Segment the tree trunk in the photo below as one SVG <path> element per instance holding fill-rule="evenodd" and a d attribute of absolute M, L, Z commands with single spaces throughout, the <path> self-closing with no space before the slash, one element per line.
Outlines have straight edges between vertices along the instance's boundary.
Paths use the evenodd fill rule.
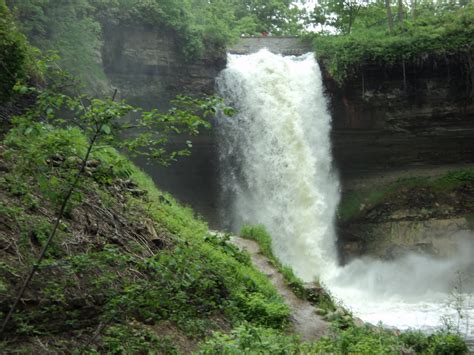
<path fill-rule="evenodd" d="M 387 14 L 387 18 L 388 28 L 390 33 L 393 33 L 393 18 L 391 8 L 390 0 L 385 0 L 385 5 Z"/>
<path fill-rule="evenodd" d="M 411 6 L 412 8 L 412 19 L 415 24 L 416 21 L 416 17 L 417 15 L 416 10 L 417 2 L 416 0 L 412 0 Z"/>
<path fill-rule="evenodd" d="M 401 29 L 403 30 L 404 28 L 404 15 L 403 0 L 398 0 L 398 20 L 400 28 Z"/>
<path fill-rule="evenodd" d="M 468 67 L 470 79 L 470 97 L 473 98 L 474 96 L 474 55 L 468 55 Z M 469 80 L 468 78 L 468 82 L 469 84 Z"/>
<path fill-rule="evenodd" d="M 350 34 L 351 32 L 353 20 L 352 10 L 349 16 L 348 26 L 347 33 Z"/>
<path fill-rule="evenodd" d="M 403 85 L 404 91 L 406 94 L 407 88 L 407 83 L 406 74 L 406 70 L 405 59 L 403 59 L 402 62 L 403 78 Z"/>

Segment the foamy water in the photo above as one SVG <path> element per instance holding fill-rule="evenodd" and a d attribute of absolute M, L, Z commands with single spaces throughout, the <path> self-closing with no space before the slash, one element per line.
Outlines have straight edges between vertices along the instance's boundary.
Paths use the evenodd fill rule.
<path fill-rule="evenodd" d="M 430 332 L 440 328 L 451 327 L 458 330 L 464 335 L 472 336 L 474 318 L 473 275 L 473 264 L 471 259 L 474 249 L 472 238 L 460 233 L 458 251 L 449 259 L 437 259 L 425 255 L 409 254 L 401 258 L 390 261 L 383 261 L 371 259 L 359 259 L 343 267 L 339 267 L 336 274 L 324 280 L 327 287 L 335 298 L 339 300 L 357 316 L 367 322 L 374 324 L 381 323 L 386 326 L 403 330 L 411 328 L 420 329 Z"/>
<path fill-rule="evenodd" d="M 465 295 L 458 298 L 458 307 L 453 306 L 454 291 L 457 284 L 457 272 L 472 274 L 473 243 L 468 243 L 459 248 L 459 254 L 449 260 L 440 260 L 414 254 L 388 263 L 371 259 L 357 260 L 344 267 L 338 267 L 335 246 L 334 217 L 339 198 L 339 182 L 333 171 L 329 134 L 331 121 L 324 96 L 320 70 L 313 54 L 296 57 L 285 57 L 263 50 L 257 53 L 243 56 L 229 55 L 227 67 L 216 80 L 220 93 L 238 112 L 237 116 L 219 119 L 219 143 L 222 184 L 222 217 L 235 232 L 244 224 L 263 224 L 272 236 L 274 252 L 283 263 L 291 266 L 297 275 L 305 281 L 321 280 L 337 298 L 357 316 L 373 324 L 382 323 L 399 329 L 416 328 L 430 330 L 444 325 L 447 321 L 456 324 L 466 333 L 472 332 L 469 319 L 474 323 L 473 305 L 470 299 L 472 281 L 464 281 Z M 459 304 L 461 297 L 463 317 L 458 324 Z"/>

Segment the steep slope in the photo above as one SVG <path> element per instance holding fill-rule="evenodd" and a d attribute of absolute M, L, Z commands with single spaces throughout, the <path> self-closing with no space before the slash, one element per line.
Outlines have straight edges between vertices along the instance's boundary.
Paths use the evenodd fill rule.
<path fill-rule="evenodd" d="M 60 227 L 60 233 L 54 241 L 7 328 L 0 346 L 3 352 L 17 351 L 42 353 L 69 352 L 73 349 L 92 350 L 104 352 L 143 352 L 150 348 L 162 352 L 191 351 L 213 330 L 227 330 L 244 321 L 271 328 L 284 329 L 288 323 L 289 310 L 267 279 L 250 265 L 249 257 L 232 246 L 209 235 L 205 222 L 195 219 L 192 211 L 178 205 L 172 197 L 157 191 L 150 179 L 114 150 L 97 151 L 89 162 L 86 175 Z M 31 133 L 12 128 L 2 143 L 0 166 L 0 227 L 1 259 L 0 270 L 1 312 L 6 314 L 21 283 L 49 233 L 61 193 L 77 162 L 64 159 L 63 149 L 69 145 L 80 147 L 85 138 L 75 129 L 64 130 L 45 127 L 43 131 Z M 47 175 L 38 174 L 37 165 L 49 167 Z M 45 147 L 53 147 L 53 154 Z"/>

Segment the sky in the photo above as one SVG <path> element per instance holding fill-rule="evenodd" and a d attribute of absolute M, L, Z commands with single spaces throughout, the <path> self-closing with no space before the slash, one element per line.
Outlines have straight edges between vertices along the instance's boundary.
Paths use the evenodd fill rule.
<path fill-rule="evenodd" d="M 307 0 L 305 1 L 303 0 L 304 4 L 303 5 L 301 0 L 299 1 L 295 1 L 292 3 L 300 8 L 304 7 L 305 8 L 308 10 L 312 10 L 316 4 L 317 1 L 315 0 Z"/>

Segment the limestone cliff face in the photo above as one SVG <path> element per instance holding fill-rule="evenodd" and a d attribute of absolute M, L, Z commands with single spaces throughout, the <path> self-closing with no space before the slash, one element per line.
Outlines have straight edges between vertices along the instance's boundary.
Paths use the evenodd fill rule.
<path fill-rule="evenodd" d="M 359 76 L 348 81 L 343 88 L 337 88 L 327 73 L 325 82 L 330 100 L 333 119 L 333 141 L 335 161 L 343 176 L 357 175 L 403 167 L 432 165 L 468 163 L 474 162 L 474 102 L 466 62 L 461 58 L 426 59 L 422 65 L 406 65 L 404 77 L 402 63 L 392 67 L 378 66 L 362 66 Z"/>
<path fill-rule="evenodd" d="M 357 217 L 338 221 L 338 232 L 340 252 L 343 263 L 355 255 L 366 254 L 389 258 L 408 251 L 421 251 L 439 255 L 447 255 L 460 235 L 470 234 L 472 224 L 468 222 L 473 211 L 474 199 L 471 183 L 467 182 L 457 191 L 442 193 L 421 187 L 403 188 L 397 193 L 392 193 L 378 204 L 371 204 L 370 200 L 374 195 L 387 193 L 398 179 L 414 177 L 434 178 L 442 176 L 447 172 L 474 164 L 474 102 L 467 62 L 461 58 L 429 58 L 421 65 L 406 65 L 404 76 L 402 63 L 392 67 L 376 66 L 364 66 L 357 77 L 350 80 L 341 88 L 337 87 L 324 69 L 327 92 L 333 119 L 333 130 L 332 135 L 334 159 L 342 181 L 342 210 L 354 194 L 362 196 L 357 203 Z"/>
<path fill-rule="evenodd" d="M 201 93 L 212 94 L 214 89 L 214 79 L 225 65 L 225 58 L 218 59 L 206 57 L 198 61 L 187 61 L 181 53 L 175 34 L 169 31 L 143 27 L 121 27 L 110 25 L 104 28 L 104 45 L 102 54 L 105 72 L 113 85 L 118 88 L 121 95 L 129 100 L 149 106 L 154 107 L 167 102 L 178 94 L 192 94 L 197 95 Z"/>

